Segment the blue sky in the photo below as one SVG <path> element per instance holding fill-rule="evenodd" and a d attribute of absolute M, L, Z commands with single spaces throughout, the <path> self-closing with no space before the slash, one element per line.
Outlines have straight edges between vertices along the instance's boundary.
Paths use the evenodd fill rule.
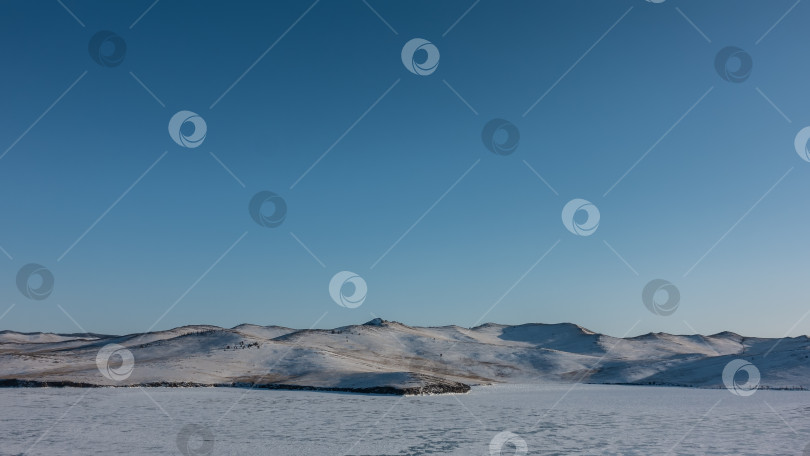
<path fill-rule="evenodd" d="M 0 257 L 2 329 L 33 331 L 125 333 L 200 323 L 230 326 L 245 322 L 301 327 L 334 327 L 379 317 L 420 325 L 569 321 L 616 336 L 662 331 L 679 333 L 732 331 L 766 337 L 810 333 L 807 281 L 810 166 L 793 149 L 795 133 L 809 124 L 807 76 L 810 66 L 800 45 L 809 41 L 808 6 L 794 1 L 672 1 L 422 2 L 344 1 L 202 4 L 186 2 L 65 2 L 7 1 L 0 8 L 3 65 L 0 69 L 0 214 L 0 245 L 9 254 Z M 358 274 L 369 284 L 367 298 L 359 308 L 343 308 L 330 299 L 328 281 L 344 269 Z M 600 209 L 600 225 L 592 236 L 578 236 L 565 229 L 560 214 L 567 201 L 587 199 Z M 439 67 L 430 75 L 411 74 L 401 62 L 401 49 L 412 37 L 428 40 L 440 50 Z M 285 200 L 289 212 L 280 227 L 266 228 L 251 220 L 247 202 L 259 191 L 273 191 Z M 30 262 L 48 267 L 55 279 L 53 293 L 44 300 L 28 300 L 14 285 L 18 270 Z M 208 133 L 199 148 L 182 148 L 168 135 L 169 118 L 185 109 L 204 118 Z M 520 130 L 520 143 L 512 155 L 494 155 L 482 144 L 481 129 L 493 118 L 507 119 Z M 644 284 L 661 277 L 681 291 L 677 312 L 667 317 L 652 314 L 640 300 Z M 738 46 L 751 56 L 754 68 L 744 83 L 725 82 L 714 68 L 715 55 L 726 46 Z M 127 43 L 123 63 L 112 68 L 97 64 L 89 55 L 88 42 L 100 30 L 112 31 Z"/>

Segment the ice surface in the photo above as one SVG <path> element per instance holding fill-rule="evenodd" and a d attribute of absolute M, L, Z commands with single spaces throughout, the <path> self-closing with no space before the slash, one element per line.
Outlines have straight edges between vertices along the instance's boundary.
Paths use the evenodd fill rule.
<path fill-rule="evenodd" d="M 428 455 L 490 456 L 489 443 L 500 432 L 509 430 L 525 440 L 530 455 L 586 454 L 595 455 L 800 455 L 810 441 L 810 393 L 785 391 L 758 391 L 750 397 L 737 397 L 727 391 L 663 387 L 581 385 L 576 386 L 500 385 L 474 388 L 470 394 L 433 396 L 382 396 L 296 391 L 274 391 L 231 388 L 28 388 L 0 389 L 1 424 L 0 455 L 182 455 L 177 446 L 178 434 L 189 423 L 211 431 L 214 455 Z M 191 448 L 202 444 L 198 434 L 189 438 Z"/>

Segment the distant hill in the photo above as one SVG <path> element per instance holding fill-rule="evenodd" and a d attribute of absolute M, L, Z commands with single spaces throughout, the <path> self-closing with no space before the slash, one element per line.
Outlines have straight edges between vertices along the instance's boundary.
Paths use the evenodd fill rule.
<path fill-rule="evenodd" d="M 0 386 L 38 386 L 47 385 L 108 386 L 156 385 L 179 386 L 258 386 L 270 388 L 306 388 L 385 393 L 464 392 L 469 385 L 499 383 L 559 383 L 644 384 L 723 388 L 722 372 L 727 363 L 740 357 L 756 366 L 761 374 L 761 388 L 810 388 L 810 342 L 806 336 L 780 339 L 750 338 L 727 332 L 707 336 L 654 333 L 623 339 L 595 333 L 572 323 L 507 325 L 489 323 L 469 329 L 456 326 L 434 327 L 414 327 L 377 318 L 367 323 L 326 330 L 298 330 L 274 326 L 241 325 L 228 329 L 212 326 L 186 326 L 166 331 L 120 336 L 98 335 L 0 332 Z M 102 375 L 96 362 L 100 349 L 109 344 L 120 344 L 132 353 L 135 366 L 114 380 Z M 120 369 L 122 359 L 114 355 L 102 368 Z"/>

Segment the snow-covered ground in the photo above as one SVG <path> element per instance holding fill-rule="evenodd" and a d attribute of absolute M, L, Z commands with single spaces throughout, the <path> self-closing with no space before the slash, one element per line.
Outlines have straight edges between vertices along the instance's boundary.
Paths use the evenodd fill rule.
<path fill-rule="evenodd" d="M 474 388 L 469 394 L 430 396 L 384 396 L 298 391 L 274 391 L 233 388 L 28 388 L 0 389 L 0 430 L 0 455 L 183 455 L 425 455 L 492 456 L 509 434 L 515 434 L 503 448 L 502 455 L 513 455 L 512 445 L 526 444 L 527 454 L 654 455 L 801 455 L 810 441 L 810 393 L 794 391 L 761 391 L 744 398 L 725 390 L 632 386 L 578 385 L 500 385 Z"/>
<path fill-rule="evenodd" d="M 760 388 L 810 388 L 810 341 L 806 336 L 781 339 L 750 338 L 727 332 L 708 336 L 657 333 L 622 339 L 595 333 L 573 324 L 529 324 L 514 326 L 487 324 L 470 329 L 456 326 L 436 327 L 414 327 L 376 319 L 368 323 L 327 330 L 297 330 L 274 326 L 241 325 L 229 330 L 214 326 L 188 326 L 159 332 L 121 336 L 0 333 L 0 378 L 52 382 L 74 382 L 97 385 L 135 385 L 162 382 L 206 384 L 277 384 L 331 388 L 406 387 L 457 382 L 472 385 L 503 383 L 604 383 L 682 385 L 715 388 L 724 388 L 723 369 L 733 360 L 741 359 L 755 366 L 761 375 Z M 113 356 L 99 360 L 104 348 L 116 343 L 121 348 L 106 353 Z M 126 356 L 132 364 L 126 367 Z"/>

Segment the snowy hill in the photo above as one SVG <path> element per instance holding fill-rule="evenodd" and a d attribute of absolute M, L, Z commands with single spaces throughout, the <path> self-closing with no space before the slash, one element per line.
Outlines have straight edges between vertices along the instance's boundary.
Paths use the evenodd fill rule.
<path fill-rule="evenodd" d="M 166 331 L 121 336 L 0 332 L 0 385 L 80 384 L 84 386 L 177 385 L 252 385 L 271 388 L 313 388 L 371 392 L 404 393 L 466 391 L 471 384 L 567 382 L 674 385 L 723 388 L 722 372 L 727 363 L 740 357 L 757 367 L 761 374 L 761 388 L 810 388 L 810 340 L 806 336 L 781 339 L 748 338 L 728 332 L 708 336 L 655 333 L 621 339 L 596 333 L 573 324 L 529 324 L 510 326 L 489 323 L 470 329 L 455 326 L 435 327 L 413 327 L 376 318 L 365 324 L 326 330 L 298 330 L 275 326 L 240 325 L 230 329 L 204 325 L 181 327 Z M 124 347 L 123 351 L 103 351 L 110 343 Z"/>

